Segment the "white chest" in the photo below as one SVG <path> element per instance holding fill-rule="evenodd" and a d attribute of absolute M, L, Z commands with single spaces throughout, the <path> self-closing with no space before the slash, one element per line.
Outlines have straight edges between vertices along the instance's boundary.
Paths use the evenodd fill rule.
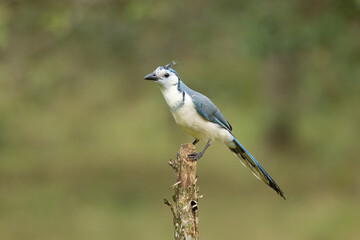
<path fill-rule="evenodd" d="M 209 123 L 205 119 L 198 114 L 194 104 L 191 98 L 187 93 L 183 92 L 179 92 L 177 88 L 167 89 L 162 90 L 164 97 L 177 124 L 179 125 L 187 132 L 198 139 L 202 139 L 206 137 L 204 137 L 204 127 Z"/>
<path fill-rule="evenodd" d="M 177 88 L 176 86 L 172 86 L 172 87 L 164 89 L 161 89 L 162 93 L 167 104 L 172 112 L 177 110 L 183 106 L 181 106 L 184 102 L 186 97 L 184 92 L 180 92 Z"/>
<path fill-rule="evenodd" d="M 191 98 L 187 93 L 181 92 L 175 86 L 170 88 L 165 89 L 161 89 L 164 97 L 177 124 L 181 126 L 185 131 L 197 139 L 202 140 L 216 140 L 227 141 L 232 138 L 232 135 L 226 130 L 222 128 L 218 125 L 211 122 L 202 117 L 197 111 L 193 102 Z"/>
<path fill-rule="evenodd" d="M 186 93 L 185 92 L 181 92 L 175 87 L 168 89 L 162 89 L 162 92 L 166 101 L 175 120 L 177 124 L 183 127 L 191 126 L 194 119 L 195 118 L 199 117 L 196 110 L 192 100 L 190 96 Z"/>

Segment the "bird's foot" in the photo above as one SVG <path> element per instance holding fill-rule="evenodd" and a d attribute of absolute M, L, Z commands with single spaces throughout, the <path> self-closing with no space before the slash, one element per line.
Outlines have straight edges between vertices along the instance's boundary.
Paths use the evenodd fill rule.
<path fill-rule="evenodd" d="M 194 161 L 196 161 L 202 157 L 203 153 L 192 153 L 188 155 L 189 160 Z"/>

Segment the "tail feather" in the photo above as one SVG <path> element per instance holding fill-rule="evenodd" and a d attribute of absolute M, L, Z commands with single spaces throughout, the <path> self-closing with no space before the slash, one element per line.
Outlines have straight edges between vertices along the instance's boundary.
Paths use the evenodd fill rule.
<path fill-rule="evenodd" d="M 285 199 L 284 193 L 276 183 L 249 152 L 242 146 L 238 140 L 234 137 L 233 143 L 234 143 L 236 147 L 235 148 L 231 147 L 228 148 L 240 159 L 240 160 L 243 165 L 250 169 L 255 176 L 276 191 L 279 195 Z"/>

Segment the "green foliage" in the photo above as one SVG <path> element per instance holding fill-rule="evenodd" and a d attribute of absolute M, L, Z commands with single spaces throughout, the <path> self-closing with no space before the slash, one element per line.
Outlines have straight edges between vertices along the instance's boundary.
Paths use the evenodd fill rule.
<path fill-rule="evenodd" d="M 168 188 L 174 181 L 166 162 L 176 153 L 181 143 L 194 140 L 176 127 L 155 84 L 143 81 L 143 77 L 160 65 L 176 60 L 183 64 L 176 68 L 183 81 L 192 88 L 209 96 L 222 111 L 234 128 L 234 133 L 284 190 L 288 200 L 284 202 L 239 164 L 228 150 L 219 144 L 212 146 L 198 165 L 200 191 L 206 197 L 199 202 L 201 237 L 205 239 L 231 239 L 237 236 L 248 239 L 358 239 L 360 183 L 357 172 L 359 168 L 360 96 L 360 4 L 358 0 L 341 1 L 329 0 L 307 1 L 176 1 L 9 1 L 0 2 L 0 230 L 2 239 L 167 239 L 172 236 L 171 214 L 161 200 L 173 192 Z"/>

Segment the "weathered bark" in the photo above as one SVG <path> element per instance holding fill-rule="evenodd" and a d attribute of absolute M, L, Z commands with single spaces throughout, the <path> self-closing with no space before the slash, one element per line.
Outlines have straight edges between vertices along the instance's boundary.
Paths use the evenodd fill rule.
<path fill-rule="evenodd" d="M 196 184 L 197 180 L 196 172 L 197 162 L 191 160 L 187 157 L 190 153 L 194 153 L 195 149 L 194 145 L 190 143 L 191 144 L 182 144 L 180 149 L 176 156 L 176 160 L 170 160 L 169 164 L 173 169 L 177 178 L 177 182 L 173 185 L 175 192 L 173 196 L 173 203 L 170 203 L 168 200 L 164 199 L 164 203 L 170 207 L 173 214 L 174 234 L 175 240 L 195 240 L 199 239 L 198 199 L 198 188 Z"/>

